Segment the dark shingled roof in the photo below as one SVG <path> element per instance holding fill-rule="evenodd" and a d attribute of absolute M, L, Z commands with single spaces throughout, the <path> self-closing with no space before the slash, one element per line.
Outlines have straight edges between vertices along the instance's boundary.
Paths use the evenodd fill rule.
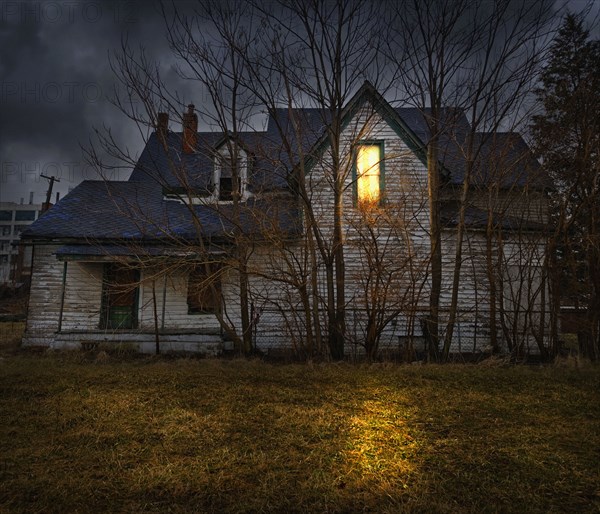
<path fill-rule="evenodd" d="M 215 153 L 230 135 L 211 132 L 198 132 L 195 154 L 182 153 L 182 133 L 169 132 L 163 145 L 156 133 L 151 135 L 134 169 L 128 182 L 85 181 L 22 233 L 22 238 L 45 238 L 95 241 L 102 240 L 140 240 L 147 241 L 172 239 L 197 240 L 200 236 L 207 239 L 228 238 L 236 229 L 251 236 L 259 236 L 266 228 L 279 230 L 289 235 L 297 234 L 301 225 L 298 207 L 292 199 L 289 175 L 299 159 L 297 140 L 306 156 L 324 141 L 323 137 L 330 117 L 329 112 L 319 109 L 276 109 L 271 112 L 266 130 L 262 132 L 244 132 L 236 135 L 236 141 L 248 154 L 248 189 L 250 193 L 275 192 L 268 201 L 261 195 L 251 198 L 241 206 L 238 228 L 233 225 L 233 205 L 224 203 L 195 205 L 193 209 L 199 225 L 194 225 L 189 209 L 181 202 L 165 199 L 165 193 L 191 189 L 200 197 L 210 195 Z M 475 187 L 495 182 L 503 188 L 517 187 L 545 188 L 547 184 L 539 172 L 540 167 L 522 138 L 516 133 L 477 134 L 475 144 L 481 150 L 474 164 L 472 183 Z M 465 177 L 466 161 L 461 149 L 469 130 L 468 120 L 460 109 L 448 108 L 441 112 L 443 130 L 440 135 L 440 157 L 448 183 L 452 185 L 461 185 Z M 429 114 L 413 108 L 392 109 L 368 83 L 345 108 L 351 117 L 365 97 L 371 98 L 377 107 L 410 141 L 409 146 L 419 152 L 427 143 L 430 137 L 425 118 Z M 480 223 L 474 212 L 470 219 L 473 225 Z"/>
<path fill-rule="evenodd" d="M 149 241 L 164 239 L 193 241 L 198 240 L 200 230 L 204 238 L 226 238 L 236 230 L 231 204 L 207 205 L 196 205 L 192 207 L 198 224 L 198 229 L 194 224 L 187 206 L 177 201 L 165 201 L 160 187 L 151 181 L 110 182 L 96 181 L 84 181 L 60 202 L 42 216 L 22 233 L 23 238 L 85 239 L 91 243 L 102 240 L 124 240 L 128 239 Z M 245 234 L 258 236 L 266 230 L 279 230 L 288 235 L 295 235 L 300 229 L 299 217 L 295 203 L 288 198 L 282 197 L 268 200 L 249 200 L 240 210 L 239 227 Z"/>
<path fill-rule="evenodd" d="M 549 185 L 548 177 L 544 175 L 538 162 L 525 142 L 519 134 L 514 132 L 475 133 L 474 147 L 478 152 L 475 160 L 471 182 L 473 186 L 482 187 L 498 181 L 500 188 L 523 187 L 527 186 L 533 189 L 546 189 Z M 274 147 L 281 147 L 281 132 L 283 132 L 294 148 L 297 143 L 296 130 L 300 133 L 304 151 L 308 153 L 323 134 L 330 116 L 328 112 L 318 109 L 277 109 L 269 119 L 267 133 Z M 442 129 L 439 138 L 440 161 L 447 172 L 450 184 L 459 186 L 463 183 L 466 172 L 465 146 L 470 126 L 463 110 L 456 108 L 443 108 L 440 114 Z M 425 147 L 432 137 L 425 118 L 430 115 L 430 109 L 404 108 L 395 108 L 395 113 Z M 297 120 L 297 130 L 290 120 L 290 113 Z M 291 168 L 285 156 L 277 155 L 287 166 Z"/>
<path fill-rule="evenodd" d="M 168 189 L 190 188 L 199 192 L 209 193 L 214 167 L 215 146 L 225 138 L 222 133 L 199 132 L 195 153 L 191 154 L 182 153 L 182 133 L 169 132 L 166 140 L 167 152 L 164 148 L 156 133 L 151 134 L 129 180 L 136 182 L 143 182 L 153 180 Z M 267 133 L 239 133 L 238 138 L 241 147 L 248 149 L 250 165 L 248 180 L 248 190 L 254 193 L 286 189 L 288 185 L 286 172 L 282 172 L 276 158 L 265 158 L 280 150 L 281 145 L 279 139 L 274 139 Z"/>
<path fill-rule="evenodd" d="M 175 245 L 171 246 L 167 244 L 160 245 L 144 244 L 120 243 L 122 244 L 99 243 L 97 244 L 73 244 L 65 245 L 59 248 L 56 253 L 57 257 L 67 259 L 71 257 L 93 257 L 98 258 L 109 257 L 132 256 L 141 257 L 156 257 L 160 256 L 167 257 L 200 257 L 201 253 L 199 247 L 196 252 L 192 247 L 183 247 Z M 210 248 L 210 250 L 218 252 L 219 248 Z"/>
<path fill-rule="evenodd" d="M 547 175 L 543 174 L 540 165 L 521 136 L 514 132 L 501 132 L 489 133 L 479 132 L 474 135 L 473 149 L 475 153 L 471 184 L 476 187 L 483 187 L 497 182 L 500 188 L 525 187 L 540 190 L 546 189 L 550 184 Z M 462 109 L 452 108 L 444 108 L 440 114 L 442 129 L 439 135 L 439 154 L 440 161 L 449 174 L 449 183 L 453 185 L 462 185 L 465 177 L 467 161 L 466 157 L 467 139 L 470 129 L 470 125 Z M 407 124 L 425 146 L 432 136 L 425 119 L 431 114 L 429 109 L 422 110 L 414 108 L 397 108 L 396 113 Z"/>

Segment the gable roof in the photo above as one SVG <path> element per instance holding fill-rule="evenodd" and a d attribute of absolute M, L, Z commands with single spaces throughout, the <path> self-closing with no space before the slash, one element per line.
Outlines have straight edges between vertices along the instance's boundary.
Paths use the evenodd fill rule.
<path fill-rule="evenodd" d="M 183 136 L 181 132 L 168 132 L 166 140 L 166 150 L 156 133 L 152 133 L 130 176 L 129 181 L 138 182 L 153 181 L 165 189 L 180 189 L 183 185 L 197 192 L 209 192 L 212 181 L 215 159 L 219 144 L 224 142 L 224 134 L 216 132 L 198 132 L 197 137 L 197 152 L 188 154 L 182 151 Z M 282 190 L 287 188 L 287 177 L 274 160 L 268 158 L 269 150 L 277 148 L 277 142 L 264 133 L 248 132 L 238 134 L 240 144 L 251 151 L 249 155 L 249 165 L 248 188 L 251 192 Z"/>
<path fill-rule="evenodd" d="M 193 224 L 189 207 L 179 202 L 165 200 L 164 193 L 190 188 L 201 196 L 209 195 L 212 185 L 216 151 L 232 134 L 215 132 L 197 132 L 197 152 L 184 154 L 182 132 L 168 132 L 163 143 L 155 132 L 150 137 L 127 182 L 85 181 L 42 217 L 22 233 L 23 238 L 48 238 L 106 240 L 136 239 L 146 241 L 169 238 L 194 240 L 200 237 L 226 239 L 234 229 L 232 206 L 224 204 L 213 205 L 203 204 L 191 207 L 201 227 L 201 235 Z M 300 108 L 272 110 L 265 131 L 240 132 L 235 138 L 248 154 L 248 190 L 253 193 L 290 190 L 290 171 L 294 169 L 301 155 L 306 159 L 313 159 L 326 148 L 328 141 L 326 130 L 332 114 L 323 109 Z M 522 138 L 516 133 L 475 134 L 475 145 L 481 149 L 473 167 L 472 185 L 482 187 L 495 181 L 501 188 L 520 187 L 544 188 L 547 182 L 539 172 L 540 167 Z M 342 123 L 347 125 L 365 102 L 369 102 L 405 142 L 424 161 L 430 134 L 426 119 L 428 112 L 412 108 L 393 108 L 367 81 L 344 108 Z M 266 222 L 289 235 L 298 234 L 301 225 L 298 207 L 288 195 L 274 195 L 269 201 L 259 196 L 242 204 L 237 230 L 250 235 L 259 235 Z M 460 109 L 448 108 L 441 111 L 442 129 L 439 135 L 440 159 L 448 184 L 457 186 L 463 183 L 466 171 L 466 159 L 461 147 L 471 129 L 465 115 Z"/>
<path fill-rule="evenodd" d="M 278 109 L 273 112 L 273 124 L 269 123 L 270 130 L 279 129 L 279 137 L 284 136 L 291 144 L 291 148 L 298 147 L 297 134 L 302 138 L 301 145 L 307 170 L 311 168 L 315 162 L 323 153 L 330 143 L 329 136 L 326 129 L 332 118 L 331 112 L 325 109 L 314 109 L 298 108 L 296 109 Z M 376 90 L 369 82 L 367 80 L 342 110 L 341 115 L 341 130 L 343 131 L 365 103 L 370 101 L 374 108 L 390 125 L 396 133 L 419 158 L 426 166 L 426 153 L 424 144 L 391 106 Z M 295 160 L 299 161 L 299 155 Z"/>
<path fill-rule="evenodd" d="M 476 132 L 474 136 L 473 146 L 477 151 L 470 183 L 475 187 L 483 187 L 496 183 L 503 189 L 527 187 L 540 190 L 549 188 L 549 180 L 522 137 L 516 132 Z M 342 127 L 346 126 L 365 102 L 371 102 L 374 108 L 416 154 L 426 166 L 426 147 L 432 137 L 426 118 L 431 115 L 431 110 L 411 107 L 393 108 L 367 80 L 342 111 Z M 310 167 L 315 158 L 321 154 L 329 143 L 326 130 L 332 114 L 325 109 L 305 108 L 291 109 L 277 109 L 270 115 L 267 131 L 275 147 L 282 144 L 283 135 L 293 149 L 298 147 L 298 135 L 302 138 L 301 147 Z M 467 167 L 466 145 L 471 128 L 463 109 L 447 106 L 439 111 L 439 122 L 441 129 L 438 138 L 441 171 L 449 185 L 463 185 Z M 286 154 L 283 158 L 284 168 L 291 169 L 295 163 L 290 161 Z"/>

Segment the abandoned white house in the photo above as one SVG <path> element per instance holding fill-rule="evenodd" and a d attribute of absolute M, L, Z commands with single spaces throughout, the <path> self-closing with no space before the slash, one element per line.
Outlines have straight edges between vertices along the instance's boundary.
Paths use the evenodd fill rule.
<path fill-rule="evenodd" d="M 430 216 L 426 149 L 431 135 L 422 112 L 411 108 L 394 108 L 366 82 L 344 109 L 338 148 L 332 148 L 327 115 L 319 109 L 280 109 L 270 112 L 266 130 L 236 133 L 198 132 L 194 108 L 184 115 L 182 133 L 168 130 L 168 117 L 162 113 L 128 181 L 85 181 L 22 234 L 22 240 L 34 247 L 32 283 L 24 344 L 74 348 L 88 343 L 129 344 L 143 351 L 185 350 L 216 354 L 231 348 L 235 334 L 245 336 L 257 350 L 289 348 L 299 352 L 316 351 L 327 330 L 328 296 L 339 283 L 326 281 L 327 269 L 342 265 L 331 258 L 336 203 L 331 182 L 342 183 L 339 215 L 344 269 L 343 300 L 346 353 L 364 351 L 364 340 L 376 341 L 378 350 L 398 351 L 423 348 L 431 282 Z M 470 127 L 463 112 L 447 108 L 438 139 L 441 189 L 440 212 L 442 224 L 442 286 L 440 298 L 440 334 L 443 338 L 452 296 L 458 226 L 463 223 L 464 232 L 451 353 L 485 351 L 495 340 L 498 351 L 536 352 L 547 342 L 546 291 L 542 269 L 545 252 L 544 229 L 547 219 L 543 177 L 538 176 L 539 166 L 521 137 L 515 133 L 477 133 L 470 142 L 479 149 L 474 157 L 463 151 Z M 471 165 L 467 199 L 460 200 L 469 160 Z"/>

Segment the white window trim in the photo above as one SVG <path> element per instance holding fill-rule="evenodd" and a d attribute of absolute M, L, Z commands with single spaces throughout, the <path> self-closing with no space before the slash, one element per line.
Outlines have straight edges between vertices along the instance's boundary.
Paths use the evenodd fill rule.
<path fill-rule="evenodd" d="M 221 164 L 221 158 L 231 156 L 226 144 L 222 144 L 217 150 L 216 154 L 213 160 L 213 167 L 211 179 L 211 183 L 214 187 L 212 192 L 209 196 L 195 197 L 191 199 L 191 205 L 208 205 L 217 203 L 222 205 L 233 204 L 233 200 L 220 200 L 220 181 L 222 165 Z M 238 155 L 240 162 L 240 166 L 239 170 L 241 186 L 240 202 L 245 202 L 254 195 L 248 191 L 248 156 L 247 152 L 238 147 Z M 183 199 L 179 194 L 163 194 L 163 199 L 167 201 L 176 201 L 182 204 L 188 204 L 187 199 Z"/>
<path fill-rule="evenodd" d="M 213 174 L 212 178 L 213 190 L 212 195 L 208 198 L 204 199 L 205 202 L 224 204 L 232 204 L 234 200 L 220 200 L 220 182 L 222 166 L 222 158 L 227 158 L 231 155 L 226 145 L 222 145 L 217 151 L 214 161 Z M 244 150 L 238 147 L 237 150 L 240 163 L 239 171 L 240 179 L 240 186 L 241 190 L 240 201 L 245 202 L 251 195 L 248 190 L 248 155 Z"/>

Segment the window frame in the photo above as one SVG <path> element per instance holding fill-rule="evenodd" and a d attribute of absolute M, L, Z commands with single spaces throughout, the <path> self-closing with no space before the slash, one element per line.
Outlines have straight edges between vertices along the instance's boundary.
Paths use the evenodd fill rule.
<path fill-rule="evenodd" d="M 224 144 L 217 149 L 214 160 L 214 167 L 212 181 L 212 200 L 216 202 L 225 204 L 234 202 L 233 193 L 233 171 L 230 177 L 223 177 L 222 172 L 226 161 L 232 163 L 231 170 L 233 170 L 233 159 L 230 151 L 228 145 Z M 239 201 L 245 201 L 248 197 L 248 174 L 249 160 L 247 152 L 238 146 L 236 146 L 237 159 L 238 163 Z M 231 180 L 231 196 L 226 198 L 221 198 L 221 181 L 223 178 Z"/>
<path fill-rule="evenodd" d="M 202 263 L 192 267 L 189 272 L 187 278 L 186 301 L 188 315 L 214 315 L 222 311 L 223 296 L 222 291 L 222 264 L 218 262 L 212 262 L 210 263 Z M 192 282 L 194 274 L 200 274 L 208 283 L 198 294 L 208 293 L 210 302 L 202 302 L 197 299 L 193 301 L 192 294 Z M 207 303 L 213 303 L 212 307 L 206 308 Z M 208 276 L 206 268 L 208 264 L 210 271 Z M 191 305 L 196 302 L 203 306 Z M 196 280 L 197 283 L 202 280 Z"/>
<path fill-rule="evenodd" d="M 375 146 L 379 147 L 379 194 L 378 199 L 374 206 L 379 207 L 385 204 L 384 196 L 385 188 L 385 141 L 380 139 L 361 139 L 353 144 L 352 155 L 352 171 L 353 193 L 353 206 L 361 210 L 366 207 L 362 205 L 358 196 L 358 184 L 359 180 L 358 171 L 358 155 L 360 147 Z"/>
<path fill-rule="evenodd" d="M 110 262 L 103 265 L 100 318 L 99 329 L 104 330 L 137 330 L 139 325 L 139 318 L 138 314 L 140 297 L 140 270 L 132 268 L 130 265 L 116 262 Z M 111 311 L 117 307 L 128 307 L 130 310 L 130 323 L 114 325 L 111 316 Z M 117 275 L 125 272 L 129 272 L 133 278 L 132 282 L 123 283 L 123 288 L 132 287 L 131 291 L 125 290 L 121 292 L 118 291 L 119 285 L 116 280 Z M 131 303 L 125 306 L 115 305 L 115 300 L 129 294 L 133 296 Z"/>
<path fill-rule="evenodd" d="M 32 222 L 36 220 L 36 211 L 34 210 L 16 210 L 15 212 L 14 221 L 19 222 Z"/>

